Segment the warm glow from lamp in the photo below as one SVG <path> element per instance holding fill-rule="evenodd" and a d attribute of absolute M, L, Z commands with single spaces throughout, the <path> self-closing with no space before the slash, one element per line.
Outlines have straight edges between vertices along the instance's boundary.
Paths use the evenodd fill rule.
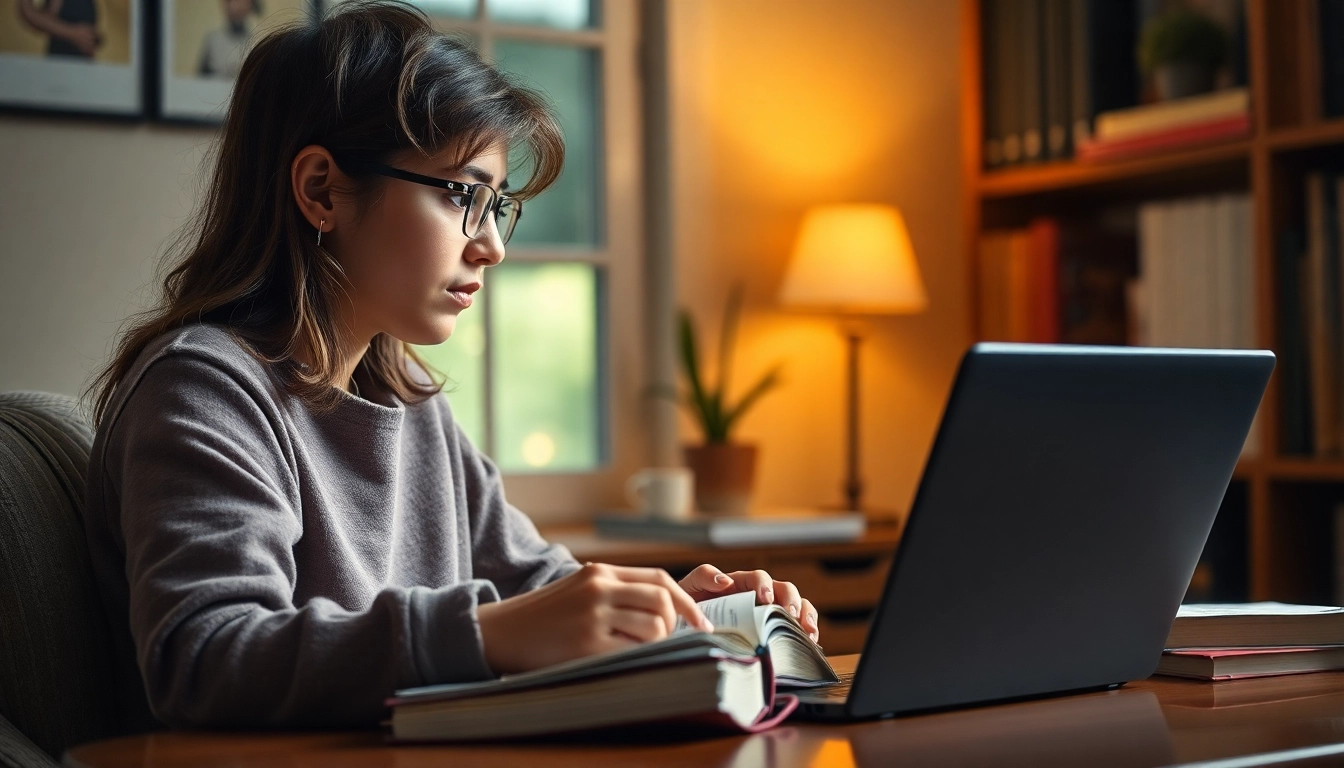
<path fill-rule="evenodd" d="M 856 314 L 915 314 L 927 309 L 928 300 L 904 220 L 897 208 L 879 204 L 836 204 L 816 206 L 806 211 L 780 295 L 780 304 L 794 308 Z"/>

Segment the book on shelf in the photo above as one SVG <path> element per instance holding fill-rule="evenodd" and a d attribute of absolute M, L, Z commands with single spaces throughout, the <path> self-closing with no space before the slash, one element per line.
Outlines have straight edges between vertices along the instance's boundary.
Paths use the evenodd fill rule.
<path fill-rule="evenodd" d="M 1128 293 L 1135 332 L 1133 343 L 1148 346 L 1234 349 L 1258 347 L 1252 201 L 1247 194 L 1228 194 L 1148 203 L 1139 207 L 1137 220 L 1139 273 Z M 1248 435 L 1242 456 L 1253 457 L 1261 452 L 1261 422 L 1257 416 Z"/>
<path fill-rule="evenodd" d="M 1193 678 L 1211 681 L 1275 675 L 1296 674 L 1344 669 L 1344 645 L 1321 646 L 1252 648 L 1194 648 L 1164 651 L 1155 674 Z"/>
<path fill-rule="evenodd" d="M 1279 339 L 1284 366 L 1283 381 L 1280 391 L 1282 419 L 1281 449 L 1284 454 L 1336 458 L 1344 454 L 1344 174 L 1325 169 L 1308 170 L 1303 177 L 1303 228 L 1288 228 L 1276 233 L 1276 273 L 1279 277 L 1278 298 L 1280 308 Z"/>
<path fill-rule="evenodd" d="M 988 231 L 981 236 L 979 255 L 979 287 L 981 335 L 985 340 L 1051 343 L 1059 341 L 1059 224 L 1053 219 L 1039 218 L 1023 229 Z"/>
<path fill-rule="evenodd" d="M 984 166 L 988 168 L 1073 157 L 1090 145 L 1093 158 L 1117 156 L 1121 153 L 1155 151 L 1182 141 L 1208 140 L 1234 135 L 1237 128 L 1221 124 L 1187 137 L 1166 135 L 1145 145 L 1113 146 L 1095 144 L 1102 115 L 1124 123 L 1134 119 L 1115 113 L 1155 99 L 1151 84 L 1140 77 L 1136 53 L 1140 27 L 1160 9 L 1159 4 L 1129 0 L 981 0 L 980 7 L 982 125 Z M 1200 9 L 1225 30 L 1229 39 L 1227 65 L 1217 74 L 1220 86 L 1241 90 L 1242 97 L 1217 96 L 1213 99 L 1245 98 L 1244 13 L 1239 0 L 1205 0 Z M 1145 130 L 1145 134 L 1188 125 L 1190 117 L 1173 124 L 1171 114 L 1193 107 L 1157 105 L 1153 114 L 1138 121 L 1163 125 Z M 1200 124 L 1219 111 L 1206 106 Z M 1106 142 L 1122 137 L 1108 134 Z"/>
<path fill-rule="evenodd" d="M 1094 140 L 1098 142 L 1110 142 L 1157 134 L 1186 126 L 1203 125 L 1211 122 L 1250 115 L 1250 97 L 1248 88 L 1239 87 L 1184 98 L 1152 103 L 1098 114 L 1095 120 Z"/>
<path fill-rule="evenodd" d="M 1180 606 L 1165 644 L 1166 650 L 1205 648 L 1293 647 L 1344 645 L 1344 608 L 1328 606 L 1298 605 L 1272 602 L 1225 604 L 1187 604 Z"/>
<path fill-rule="evenodd" d="M 716 629 L 709 633 L 689 629 L 683 622 L 665 639 L 489 681 L 429 686 L 400 690 L 390 699 L 392 739 L 400 741 L 452 741 L 500 739 L 626 727 L 672 730 L 689 728 L 741 732 L 760 731 L 782 721 L 797 704 L 794 696 L 777 693 L 777 686 L 807 687 L 840 681 L 821 650 L 790 615 L 778 605 L 756 606 L 754 591 L 708 600 L 698 604 Z"/>
<path fill-rule="evenodd" d="M 1183 125 L 1155 132 L 1139 134 L 1111 140 L 1093 139 L 1079 145 L 1076 150 L 1078 159 L 1090 162 L 1143 156 L 1160 152 L 1249 136 L 1251 128 L 1250 114 L 1240 114 L 1227 117 L 1222 117 L 1199 123 Z"/>
<path fill-rule="evenodd" d="M 808 509 L 791 510 L 779 509 L 766 514 L 737 517 L 718 517 L 699 515 L 684 520 L 671 520 L 628 513 L 601 513 L 595 516 L 594 527 L 599 536 L 611 538 L 661 541 L 722 547 L 776 544 L 838 542 L 852 541 L 862 537 L 866 530 L 866 516 L 862 513 L 823 513 Z"/>

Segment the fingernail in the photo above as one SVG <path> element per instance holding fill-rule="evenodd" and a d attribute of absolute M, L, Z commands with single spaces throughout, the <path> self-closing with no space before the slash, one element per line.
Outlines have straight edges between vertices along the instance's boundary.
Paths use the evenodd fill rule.
<path fill-rule="evenodd" d="M 761 595 L 762 603 L 769 604 L 773 603 L 773 594 L 771 590 L 762 590 Z"/>
<path fill-rule="evenodd" d="M 818 636 L 819 637 L 817 633 L 809 633 L 809 639 L 814 643 L 818 640 Z"/>
<path fill-rule="evenodd" d="M 787 609 L 791 616 L 795 618 L 799 618 L 799 612 L 798 608 L 790 604 Z"/>
<path fill-rule="evenodd" d="M 714 577 L 714 581 L 716 584 L 725 585 L 729 584 L 731 580 L 724 574 L 720 573 Z"/>
<path fill-rule="evenodd" d="M 817 626 L 817 617 L 815 613 L 809 613 L 807 619 L 810 624 L 815 627 Z"/>

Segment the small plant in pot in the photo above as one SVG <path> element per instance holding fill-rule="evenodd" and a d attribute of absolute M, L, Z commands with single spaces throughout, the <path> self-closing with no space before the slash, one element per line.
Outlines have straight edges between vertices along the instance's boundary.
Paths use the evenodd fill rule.
<path fill-rule="evenodd" d="M 1154 77 L 1159 98 L 1163 100 L 1187 97 L 1213 90 L 1216 75 L 1224 60 L 1227 38 L 1219 24 L 1204 14 L 1185 6 L 1177 6 L 1148 22 L 1143 28 L 1137 53 L 1142 74 Z"/>
<path fill-rule="evenodd" d="M 756 445 L 736 443 L 732 439 L 732 430 L 742 417 L 761 397 L 779 384 L 782 365 L 776 365 L 758 380 L 736 401 L 730 403 L 728 392 L 736 330 L 742 302 L 742 286 L 738 284 L 731 289 L 727 300 L 720 337 L 718 379 L 714 386 L 710 387 L 699 359 L 696 329 L 692 317 L 683 309 L 680 314 L 679 330 L 680 356 L 688 387 L 680 399 L 703 430 L 704 444 L 684 447 L 685 461 L 694 474 L 697 511 L 714 515 L 743 515 L 748 513 L 755 472 L 757 449 Z"/>

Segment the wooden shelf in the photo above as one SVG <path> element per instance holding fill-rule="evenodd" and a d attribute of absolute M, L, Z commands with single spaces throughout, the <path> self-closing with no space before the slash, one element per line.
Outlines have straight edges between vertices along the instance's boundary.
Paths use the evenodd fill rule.
<path fill-rule="evenodd" d="M 983 199 L 1011 198 L 1057 192 L 1103 191 L 1171 194 L 1174 186 L 1198 188 L 1211 185 L 1215 187 L 1248 186 L 1252 141 L 1247 138 L 1233 141 L 1180 149 L 1154 155 L 1098 162 L 1064 161 L 982 173 L 977 190 Z"/>
<path fill-rule="evenodd" d="M 1265 473 L 1270 480 L 1286 480 L 1340 482 L 1344 481 L 1344 460 L 1282 457 L 1266 462 Z"/>
<path fill-rule="evenodd" d="M 1333 119 L 1304 126 L 1271 131 L 1265 138 L 1265 143 L 1272 151 L 1281 152 L 1336 146 L 1344 143 L 1344 119 Z"/>

